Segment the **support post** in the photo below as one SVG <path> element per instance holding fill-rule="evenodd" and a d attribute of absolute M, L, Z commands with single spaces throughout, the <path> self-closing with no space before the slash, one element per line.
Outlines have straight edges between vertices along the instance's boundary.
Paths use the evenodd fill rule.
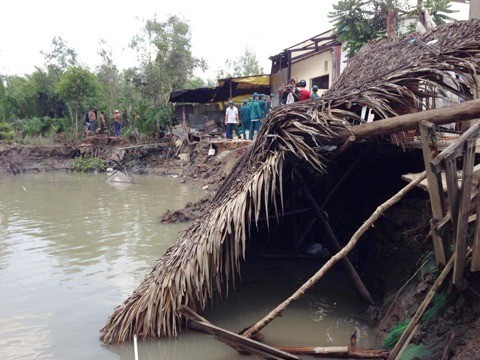
<path fill-rule="evenodd" d="M 443 189 L 440 175 L 438 171 L 433 171 L 430 162 L 438 153 L 437 141 L 435 133 L 435 125 L 429 122 L 422 121 L 419 126 L 424 161 L 428 184 L 428 189 L 432 211 L 433 219 L 433 223 L 440 221 L 445 216 L 445 207 Z M 445 242 L 432 226 L 432 221 L 431 223 L 431 227 L 436 263 L 443 266 L 446 264 L 447 254 Z"/>
<path fill-rule="evenodd" d="M 468 216 L 468 211 L 470 207 L 470 202 L 472 189 L 473 171 L 476 143 L 476 138 L 467 140 L 465 147 L 465 151 L 463 165 L 463 172 L 459 203 L 458 222 L 456 230 L 455 256 L 455 260 L 453 276 L 453 282 L 459 290 L 463 290 L 465 280 L 464 273 L 466 262 L 466 250 L 467 246 L 466 242 L 467 238 Z"/>
<path fill-rule="evenodd" d="M 471 267 L 471 272 L 475 272 L 480 270 L 480 195 L 477 195 L 476 202 L 476 216 L 477 214 L 475 229 L 474 239 L 473 243 L 473 247 Z M 477 194 L 480 190 L 480 184 L 477 184 Z"/>

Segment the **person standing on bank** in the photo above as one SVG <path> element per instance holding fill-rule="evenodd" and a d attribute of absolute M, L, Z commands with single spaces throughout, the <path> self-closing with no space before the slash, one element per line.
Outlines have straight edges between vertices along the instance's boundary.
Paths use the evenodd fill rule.
<path fill-rule="evenodd" d="M 94 135 L 96 128 L 96 112 L 95 114 L 96 108 L 92 108 L 89 113 L 88 115 L 90 126 L 90 130 Z"/>
<path fill-rule="evenodd" d="M 246 131 L 250 129 L 250 107 L 247 100 L 243 100 L 242 107 L 241 105 L 240 112 L 240 118 L 242 126 L 241 129 L 241 133 L 244 140 L 248 139 L 247 138 L 247 134 Z"/>
<path fill-rule="evenodd" d="M 261 120 L 263 114 L 258 102 L 259 97 L 257 93 L 253 93 L 253 100 L 250 105 L 250 124 L 249 139 L 253 141 L 254 133 L 254 132 L 259 130 L 260 124 L 260 118 Z"/>
<path fill-rule="evenodd" d="M 234 106 L 234 102 L 233 101 L 229 101 L 229 106 L 226 110 L 225 118 L 226 132 L 226 138 L 228 139 L 232 139 L 233 129 L 234 131 L 235 127 L 239 122 L 238 109 Z"/>
<path fill-rule="evenodd" d="M 104 111 L 101 111 L 99 117 L 100 125 L 100 129 L 99 133 L 103 135 L 106 131 L 106 121 Z"/>
<path fill-rule="evenodd" d="M 120 136 L 122 126 L 121 117 L 118 110 L 115 110 L 114 113 L 113 117 L 114 123 L 114 130 L 115 136 Z"/>

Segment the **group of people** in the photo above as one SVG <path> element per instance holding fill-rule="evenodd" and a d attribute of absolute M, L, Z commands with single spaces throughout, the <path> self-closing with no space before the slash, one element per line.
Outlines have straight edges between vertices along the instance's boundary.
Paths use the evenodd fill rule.
<path fill-rule="evenodd" d="M 107 128 L 106 119 L 104 111 L 101 111 L 99 115 L 95 106 L 86 113 L 85 118 L 85 122 L 86 132 L 89 134 L 97 134 L 95 133 L 104 134 L 107 132 Z M 122 123 L 120 114 L 118 110 L 115 110 L 112 114 L 113 123 L 114 127 L 114 132 L 115 136 L 120 136 L 122 127 Z M 97 130 L 97 120 L 100 126 Z"/>
<path fill-rule="evenodd" d="M 225 113 L 226 139 L 232 139 L 234 131 L 238 138 L 247 139 L 246 131 L 249 131 L 248 139 L 253 141 L 254 133 L 258 132 L 266 117 L 273 107 L 274 94 L 267 95 L 254 93 L 250 100 L 244 99 L 239 111 L 231 99 Z M 311 99 L 315 100 L 319 98 L 317 85 L 312 87 L 312 92 L 306 89 L 306 80 L 300 80 L 297 84 L 294 79 L 290 79 L 286 87 L 282 90 L 281 97 L 281 105 L 288 105 L 292 103 Z"/>
<path fill-rule="evenodd" d="M 248 139 L 253 141 L 254 133 L 259 131 L 261 124 L 273 107 L 273 102 L 274 94 L 267 95 L 263 94 L 254 93 L 250 100 L 244 99 L 240 111 L 236 108 L 233 101 L 229 101 L 229 105 L 225 113 L 226 138 L 231 140 L 233 136 L 233 132 L 235 132 L 239 138 L 247 139 L 246 131 L 249 131 Z M 241 123 L 241 129 L 239 126 Z"/>
<path fill-rule="evenodd" d="M 306 80 L 300 80 L 297 84 L 294 79 L 290 79 L 287 85 L 282 93 L 282 104 L 287 105 L 295 102 L 307 100 L 311 99 L 315 100 L 319 98 L 318 91 L 318 86 L 314 85 L 312 88 L 312 92 L 306 89 Z"/>

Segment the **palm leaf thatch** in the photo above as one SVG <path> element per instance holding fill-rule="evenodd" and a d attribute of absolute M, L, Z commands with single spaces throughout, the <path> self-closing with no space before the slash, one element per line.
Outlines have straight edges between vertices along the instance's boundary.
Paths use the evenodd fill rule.
<path fill-rule="evenodd" d="M 301 102 L 277 109 L 271 113 L 254 144 L 239 160 L 235 168 L 225 180 L 214 199 L 205 211 L 162 256 L 150 273 L 128 299 L 116 309 L 101 332 L 101 341 L 108 343 L 122 342 L 132 338 L 135 333 L 141 338 L 175 336 L 179 332 L 182 319 L 177 310 L 183 305 L 196 309 L 204 309 L 214 297 L 214 291 L 228 294 L 229 286 L 233 286 L 246 250 L 251 225 L 257 224 L 261 213 L 271 209 L 278 214 L 283 208 L 283 171 L 287 161 L 303 161 L 321 173 L 325 172 L 328 158 L 320 149 L 333 141 L 338 133 L 362 121 L 358 115 L 360 107 L 367 106 L 381 119 L 397 115 L 396 108 L 408 106 L 411 112 L 429 108 L 425 98 L 444 97 L 447 91 L 464 94 L 463 84 L 477 90 L 476 75 L 480 68 L 480 20 L 472 20 L 467 22 L 457 22 L 430 32 L 412 41 L 408 37 L 369 45 L 359 52 L 333 87 L 319 100 Z M 433 45 L 424 45 L 436 39 Z"/>

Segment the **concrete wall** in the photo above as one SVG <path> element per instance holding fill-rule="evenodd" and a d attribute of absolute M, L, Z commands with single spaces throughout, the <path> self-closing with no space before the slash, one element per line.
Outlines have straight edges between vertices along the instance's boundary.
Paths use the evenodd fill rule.
<path fill-rule="evenodd" d="M 306 80 L 307 84 L 307 89 L 311 91 L 311 81 L 312 79 L 320 76 L 329 75 L 329 86 L 331 86 L 333 76 L 332 72 L 333 66 L 333 54 L 331 50 L 327 50 L 319 54 L 303 59 L 292 64 L 291 69 L 291 75 L 297 82 L 301 80 Z M 318 93 L 319 95 L 326 90 L 319 90 Z"/>

